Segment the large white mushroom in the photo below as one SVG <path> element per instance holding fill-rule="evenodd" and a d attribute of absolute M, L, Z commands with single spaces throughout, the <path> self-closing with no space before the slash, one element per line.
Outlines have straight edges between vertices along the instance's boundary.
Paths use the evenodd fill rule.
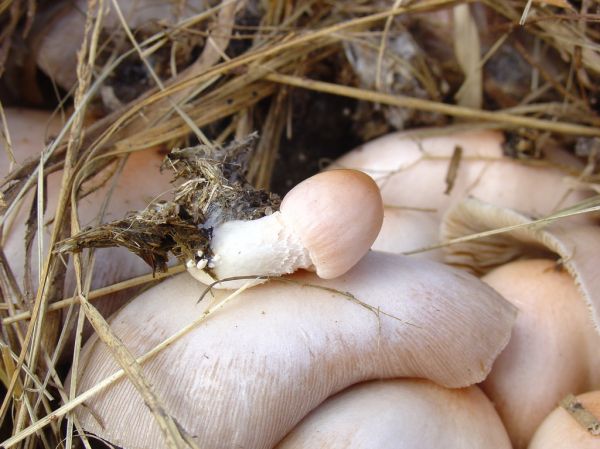
<path fill-rule="evenodd" d="M 490 130 L 440 129 L 389 134 L 365 144 L 339 159 L 332 166 L 362 170 L 374 178 L 380 187 L 385 209 L 382 231 L 374 244 L 373 249 L 394 252 L 403 252 L 418 249 L 438 242 L 439 224 L 446 210 L 457 202 L 469 196 L 500 206 L 514 209 L 533 216 L 543 216 L 586 198 L 587 194 L 571 190 L 570 184 L 565 181 L 568 174 L 556 167 L 570 167 L 573 171 L 581 168 L 578 162 L 562 151 L 549 145 L 544 151 L 545 161 L 527 161 L 511 159 L 503 154 L 504 137 L 501 132 Z M 441 260 L 442 252 L 423 252 L 423 256 Z"/>
<path fill-rule="evenodd" d="M 408 379 L 374 381 L 357 385 L 343 391 L 327 400 L 308 415 L 274 449 L 310 449 L 317 448 L 340 449 L 420 449 L 424 448 L 469 449 L 511 449 L 510 441 L 502 423 L 489 399 L 476 386 L 460 389 L 446 389 L 426 380 Z"/>
<path fill-rule="evenodd" d="M 270 448 L 288 433 L 302 418 L 325 399 L 352 384 L 372 379 L 403 377 L 424 377 L 447 387 L 464 387 L 485 379 L 493 361 L 509 339 L 514 310 L 503 298 L 472 276 L 436 263 L 372 251 L 346 274 L 333 280 L 322 280 L 312 273 L 300 272 L 281 281 L 273 281 L 246 290 L 184 336 L 145 363 L 142 368 L 156 395 L 161 399 L 165 409 L 198 446 L 206 449 L 239 447 Z M 163 283 L 142 294 L 114 315 L 110 324 L 114 332 L 136 357 L 141 355 L 203 314 L 207 307 L 206 301 L 197 303 L 203 287 L 185 273 Z M 161 434 L 149 411 L 131 383 L 125 378 L 102 391 L 76 411 L 82 426 L 90 432 L 126 449 L 163 447 Z M 91 338 L 84 349 L 78 391 L 83 392 L 118 369 L 111 351 L 96 338 Z M 222 300 L 229 292 L 215 290 L 216 300 Z"/>

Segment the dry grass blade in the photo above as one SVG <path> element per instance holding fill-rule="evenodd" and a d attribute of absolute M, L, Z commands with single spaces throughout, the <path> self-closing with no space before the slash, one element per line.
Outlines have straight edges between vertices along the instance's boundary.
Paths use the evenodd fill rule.
<path fill-rule="evenodd" d="M 123 369 L 129 379 L 143 398 L 145 403 L 152 413 L 165 439 L 166 446 L 172 449 L 190 448 L 197 449 L 192 443 L 193 441 L 168 413 L 162 404 L 160 399 L 153 391 L 149 382 L 144 374 L 140 365 L 132 354 L 114 333 L 106 321 L 98 311 L 88 302 L 83 294 L 80 298 L 84 312 L 101 340 L 108 346 L 117 362 Z"/>
<path fill-rule="evenodd" d="M 152 273 L 117 283 L 95 290 L 90 291 L 87 296 L 88 300 L 92 300 L 107 296 L 115 293 L 124 290 L 150 283 L 157 282 L 166 278 L 185 271 L 185 265 L 179 265 L 170 268 L 164 273 Z M 78 295 L 52 303 L 48 308 L 48 312 L 59 310 L 75 304 L 79 303 Z M 32 312 L 15 313 L 1 321 L 4 326 L 20 321 L 30 319 Z"/>
<path fill-rule="evenodd" d="M 271 81 L 292 86 L 349 97 L 371 102 L 416 109 L 450 115 L 456 117 L 470 119 L 474 121 L 486 121 L 493 122 L 503 127 L 526 127 L 559 133 L 583 136 L 600 136 L 600 129 L 580 125 L 519 116 L 505 113 L 488 111 L 463 107 L 415 98 L 392 95 L 319 81 L 300 78 L 287 75 L 273 73 L 264 77 Z"/>
<path fill-rule="evenodd" d="M 460 243 L 483 238 L 499 234 L 510 232 L 517 229 L 532 227 L 543 227 L 561 219 L 579 215 L 592 213 L 600 211 L 600 196 L 596 196 L 576 205 L 552 214 L 542 218 L 523 223 L 494 229 L 453 239 L 433 245 L 402 253 L 406 255 L 415 254 L 445 247 Z"/>
<path fill-rule="evenodd" d="M 465 80 L 455 96 L 458 105 L 477 109 L 481 109 L 483 101 L 483 75 L 479 57 L 481 53 L 479 34 L 475 21 L 472 15 L 468 4 L 462 4 L 454 7 L 454 47 L 457 59 L 465 76 Z"/>
<path fill-rule="evenodd" d="M 600 421 L 578 401 L 576 397 L 570 394 L 560 401 L 560 406 L 570 414 L 577 422 L 581 427 L 594 436 L 600 436 Z"/>

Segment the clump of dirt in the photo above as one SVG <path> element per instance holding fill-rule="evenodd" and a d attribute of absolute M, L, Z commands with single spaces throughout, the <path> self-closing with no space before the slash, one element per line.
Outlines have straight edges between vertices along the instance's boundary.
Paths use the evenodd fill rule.
<path fill-rule="evenodd" d="M 162 169 L 171 169 L 174 173 L 173 182 L 178 182 L 172 201 L 154 201 L 142 210 L 129 213 L 126 217 L 91 229 L 87 229 L 69 238 L 57 243 L 55 251 L 60 253 L 81 251 L 86 248 L 125 247 L 143 259 L 154 270 L 166 271 L 170 253 L 182 262 L 195 259 L 198 252 L 210 256 L 210 241 L 213 228 L 224 222 L 234 220 L 250 220 L 260 218 L 278 209 L 280 204 L 279 196 L 253 187 L 246 179 L 250 158 L 258 136 L 255 132 L 242 141 L 232 143 L 224 147 L 203 145 L 173 150 L 165 159 Z"/>

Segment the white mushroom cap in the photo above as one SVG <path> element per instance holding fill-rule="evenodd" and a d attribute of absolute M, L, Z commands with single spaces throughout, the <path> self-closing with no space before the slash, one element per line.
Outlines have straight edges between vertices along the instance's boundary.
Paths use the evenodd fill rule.
<path fill-rule="evenodd" d="M 482 380 L 487 374 L 494 359 L 508 341 L 515 310 L 494 291 L 470 275 L 435 263 L 409 259 L 401 256 L 372 252 L 341 278 L 325 281 L 310 273 L 296 274 L 287 281 L 267 283 L 245 291 L 193 330 L 143 365 L 144 372 L 168 412 L 203 449 L 241 447 L 270 448 L 310 411 L 329 396 L 352 384 L 366 380 L 407 376 L 428 378 L 448 387 L 463 387 Z M 196 303 L 203 288 L 188 276 L 178 276 L 145 292 L 115 315 L 111 322 L 112 329 L 132 352 L 139 356 L 201 315 L 207 305 Z M 123 379 L 96 396 L 76 412 L 85 429 L 127 449 L 161 447 L 161 435 L 142 399 L 128 380 Z M 118 369 L 108 349 L 95 338 L 86 344 L 80 376 L 79 392 L 87 389 Z M 356 298 L 372 306 L 370 310 L 345 296 L 342 292 L 349 292 Z M 217 300 L 224 298 L 228 292 L 217 291 Z"/>
<path fill-rule="evenodd" d="M 188 271 L 201 282 L 210 283 L 217 279 L 225 279 L 238 276 L 277 276 L 291 273 L 298 269 L 315 270 L 318 276 L 325 279 L 334 278 L 346 272 L 368 251 L 380 230 L 383 219 L 382 203 L 378 188 L 370 177 L 361 172 L 353 170 L 334 170 L 318 174 L 300 183 L 285 196 L 281 205 L 281 210 L 258 220 L 226 222 L 213 230 L 211 249 L 214 255 L 212 259 L 202 259 L 198 262 L 190 261 Z M 244 284 L 247 280 L 220 282 L 216 288 L 237 288 Z M 215 280 L 206 273 L 206 267 L 211 268 Z"/>
<path fill-rule="evenodd" d="M 491 403 L 477 387 L 452 390 L 440 387 L 429 381 L 412 379 L 376 381 L 355 385 L 330 398 L 314 410 L 297 425 L 274 449 L 312 449 L 316 448 L 341 449 L 420 449 L 424 448 L 469 449 L 511 449 L 510 441 L 502 423 Z"/>
<path fill-rule="evenodd" d="M 565 448 L 574 449 L 597 449 L 600 445 L 600 435 L 598 435 L 598 428 L 595 429 L 595 434 L 593 435 L 579 423 L 562 407 L 557 407 L 543 422 L 537 430 L 528 448 L 531 449 L 561 449 Z M 600 418 L 600 391 L 594 391 L 577 396 L 577 400 L 585 409 L 589 413 L 595 418 L 597 423 Z"/>
<path fill-rule="evenodd" d="M 341 158 L 331 166 L 359 169 L 373 177 L 380 187 L 386 213 L 382 231 L 373 245 L 374 249 L 393 252 L 403 252 L 438 243 L 439 221 L 449 207 L 468 196 L 472 196 L 499 206 L 512 208 L 533 216 L 544 216 L 559 208 L 571 205 L 589 196 L 586 192 L 571 191 L 571 184 L 566 181 L 567 175 L 556 168 L 545 166 L 535 162 L 519 161 L 504 156 L 503 151 L 504 138 L 501 132 L 486 130 L 460 131 L 441 128 L 389 134 L 359 147 Z M 582 166 L 573 158 L 556 148 L 549 146 L 545 149 L 545 157 L 549 160 L 578 169 Z M 446 179 L 456 147 L 461 147 L 462 151 L 449 194 L 445 194 L 448 187 Z M 416 220 L 413 233 L 398 232 L 410 220 Z M 410 212 L 411 218 L 399 213 L 388 213 L 389 208 Z M 440 260 L 439 253 L 423 253 L 422 256 Z"/>

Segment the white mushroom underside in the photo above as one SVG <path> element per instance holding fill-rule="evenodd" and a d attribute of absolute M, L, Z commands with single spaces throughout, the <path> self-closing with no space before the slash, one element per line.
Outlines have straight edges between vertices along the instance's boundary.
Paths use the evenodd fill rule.
<path fill-rule="evenodd" d="M 198 280 L 205 283 L 210 283 L 218 279 L 243 276 L 263 276 L 287 274 L 291 273 L 297 269 L 310 269 L 313 265 L 308 251 L 303 245 L 299 237 L 286 222 L 280 211 L 256 220 L 246 221 L 236 220 L 227 222 L 216 227 L 213 232 L 211 242 L 212 258 L 201 260 L 198 265 L 211 268 L 217 279 L 213 279 L 203 269 L 199 269 L 197 263 L 188 264 L 188 271 Z M 242 286 L 247 280 L 223 282 L 219 287 L 236 288 Z"/>

